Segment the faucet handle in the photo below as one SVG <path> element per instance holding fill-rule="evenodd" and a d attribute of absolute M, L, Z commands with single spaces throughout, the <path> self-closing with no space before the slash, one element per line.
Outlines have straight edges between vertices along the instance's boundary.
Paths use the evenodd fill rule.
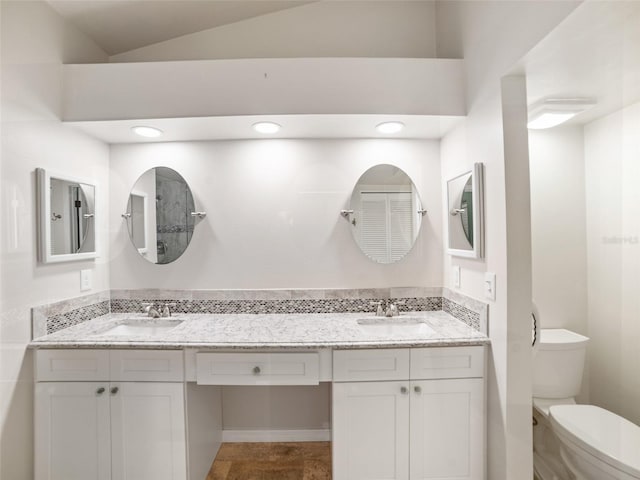
<path fill-rule="evenodd" d="M 142 303 L 144 311 L 149 317 L 156 318 L 160 317 L 160 313 L 156 309 L 154 303 L 149 303 L 146 302 Z"/>
<path fill-rule="evenodd" d="M 145 313 L 148 313 L 151 308 L 153 308 L 154 304 L 153 302 L 141 302 L 141 305 Z"/>

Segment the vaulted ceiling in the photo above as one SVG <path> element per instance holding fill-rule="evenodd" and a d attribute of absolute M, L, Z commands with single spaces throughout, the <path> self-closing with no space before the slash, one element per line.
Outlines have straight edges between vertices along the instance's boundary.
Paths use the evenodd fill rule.
<path fill-rule="evenodd" d="M 47 0 L 50 5 L 62 16 L 69 20 L 79 29 L 91 38 L 109 55 L 113 55 L 181 36 L 220 26 L 237 22 L 258 16 L 311 3 L 309 0 L 76 0 Z"/>

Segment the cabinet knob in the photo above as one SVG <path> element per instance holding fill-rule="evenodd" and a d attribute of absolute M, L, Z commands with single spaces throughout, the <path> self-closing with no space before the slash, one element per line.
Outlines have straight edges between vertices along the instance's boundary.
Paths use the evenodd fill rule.
<path fill-rule="evenodd" d="M 116 395 L 118 393 L 119 389 L 118 387 L 112 387 L 110 391 L 111 395 Z"/>
<path fill-rule="evenodd" d="M 96 392 L 97 395 L 101 395 L 105 392 L 105 388 L 103 387 L 101 387 L 97 389 Z"/>
<path fill-rule="evenodd" d="M 419 386 L 414 386 L 414 391 L 416 394 L 420 394 L 422 391 L 421 387 Z"/>
<path fill-rule="evenodd" d="M 261 372 L 261 370 L 259 366 L 255 366 L 253 369 L 253 373 L 256 375 L 260 374 Z"/>
<path fill-rule="evenodd" d="M 408 388 L 404 386 L 400 388 L 400 390 L 402 394 L 407 394 L 408 392 Z"/>

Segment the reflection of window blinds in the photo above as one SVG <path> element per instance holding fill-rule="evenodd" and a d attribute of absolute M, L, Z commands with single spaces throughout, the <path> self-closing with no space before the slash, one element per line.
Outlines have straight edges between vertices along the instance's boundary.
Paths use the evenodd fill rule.
<path fill-rule="evenodd" d="M 413 236 L 413 218 L 412 197 L 410 192 L 379 193 L 375 192 L 361 192 L 361 245 L 367 254 L 381 262 L 386 263 L 395 261 L 403 257 L 411 247 Z"/>
<path fill-rule="evenodd" d="M 387 241 L 387 203 L 386 194 L 382 193 L 361 193 L 361 206 L 362 210 L 360 230 L 361 230 L 361 243 L 363 251 L 373 258 L 382 260 L 388 258 Z"/>
<path fill-rule="evenodd" d="M 412 230 L 413 223 L 411 193 L 396 193 L 394 194 L 389 194 L 389 212 L 390 232 L 389 253 L 391 262 L 401 259 L 411 249 L 413 234 Z"/>

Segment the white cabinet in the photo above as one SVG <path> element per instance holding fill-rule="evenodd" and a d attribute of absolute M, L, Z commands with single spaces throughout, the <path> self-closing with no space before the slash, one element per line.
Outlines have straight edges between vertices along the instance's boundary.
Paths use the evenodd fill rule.
<path fill-rule="evenodd" d="M 177 381 L 175 352 L 159 352 L 145 351 L 136 356 L 134 351 L 89 351 L 41 350 L 36 353 L 36 377 L 39 381 L 35 385 L 35 470 L 37 480 L 185 480 L 187 476 L 185 428 L 184 384 Z M 89 365 L 104 365 L 104 353 L 109 355 L 113 369 L 82 368 L 83 362 L 73 363 L 79 360 L 87 360 Z M 173 382 L 151 381 L 114 381 L 115 378 L 162 380 L 161 370 Z M 102 381 L 84 381 L 87 375 Z M 122 359 L 128 367 L 123 378 Z M 92 352 L 101 360 L 92 363 Z M 58 370 L 63 381 L 56 381 Z"/>
<path fill-rule="evenodd" d="M 397 480 L 409 478 L 409 395 L 402 393 L 402 387 L 407 388 L 407 382 L 351 382 L 333 384 L 333 461 L 334 479 L 360 480 L 365 479 L 382 479 Z"/>
<path fill-rule="evenodd" d="M 333 480 L 370 480 L 374 479 L 413 480 L 483 480 L 485 475 L 485 425 L 484 379 L 484 347 L 411 349 L 410 362 L 405 362 L 402 355 L 382 350 L 334 351 L 334 374 L 341 380 L 333 384 Z M 371 370 L 378 370 L 378 381 L 372 381 Z M 400 373 L 405 380 L 397 380 Z M 381 362 L 389 368 L 380 368 Z M 396 362 L 388 360 L 394 358 L 401 360 Z"/>
<path fill-rule="evenodd" d="M 105 383 L 83 382 L 45 382 L 35 384 L 35 479 L 58 480 L 78 479 L 89 480 L 111 480 L 110 406 Z"/>
<path fill-rule="evenodd" d="M 484 478 L 484 386 L 481 378 L 411 381 L 410 404 L 410 478 L 415 480 L 434 479 L 478 480 Z"/>

